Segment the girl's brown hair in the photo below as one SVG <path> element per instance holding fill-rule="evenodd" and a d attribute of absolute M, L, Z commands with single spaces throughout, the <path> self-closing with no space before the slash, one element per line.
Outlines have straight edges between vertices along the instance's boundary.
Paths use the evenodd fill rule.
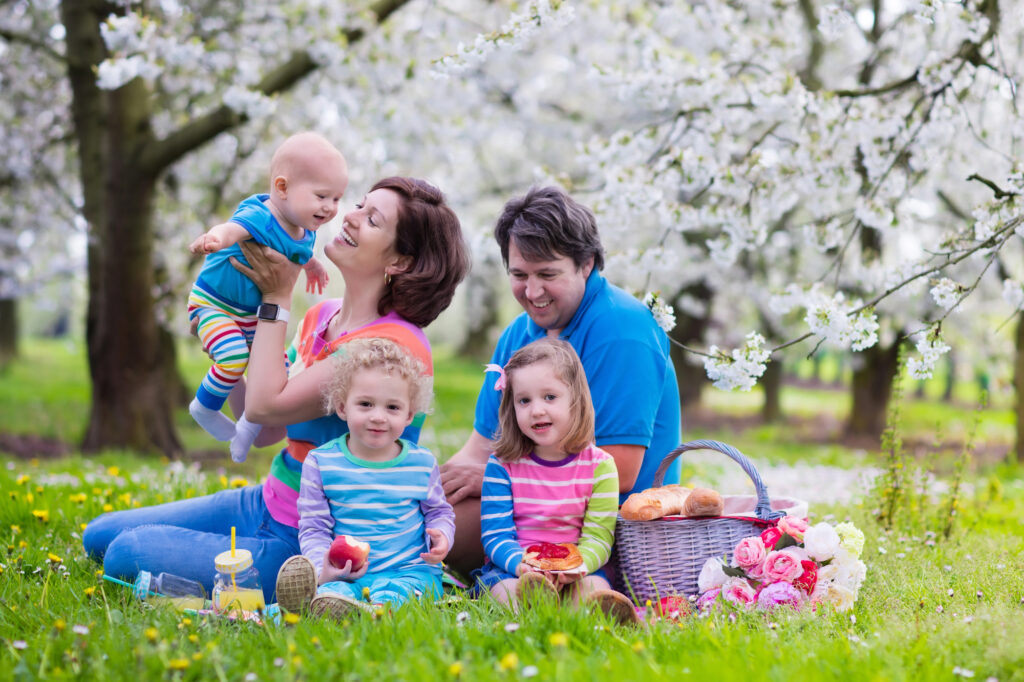
<path fill-rule="evenodd" d="M 395 249 L 399 255 L 411 257 L 411 265 L 407 271 L 394 275 L 378 303 L 378 313 L 383 316 L 392 311 L 418 326 L 426 327 L 450 304 L 457 286 L 468 273 L 470 260 L 458 217 L 445 202 L 444 196 L 439 189 L 422 180 L 404 177 L 390 177 L 378 181 L 370 190 L 387 189 L 398 194 L 401 199 L 398 210 Z"/>
<path fill-rule="evenodd" d="M 552 365 L 554 376 L 567 386 L 570 393 L 571 427 L 559 445 L 564 452 L 573 453 L 581 451 L 593 442 L 595 417 L 589 387 L 584 369 L 576 352 L 569 343 L 558 339 L 543 338 L 525 346 L 514 353 L 504 368 L 507 378 L 499 409 L 499 430 L 494 451 L 499 460 L 506 462 L 516 461 L 530 453 L 535 446 L 534 442 L 520 430 L 516 418 L 514 400 L 514 374 L 516 370 L 540 362 L 547 361 Z"/>

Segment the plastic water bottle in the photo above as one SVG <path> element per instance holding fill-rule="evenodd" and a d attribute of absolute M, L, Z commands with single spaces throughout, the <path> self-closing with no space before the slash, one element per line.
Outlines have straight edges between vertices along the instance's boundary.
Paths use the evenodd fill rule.
<path fill-rule="evenodd" d="M 182 609 L 186 608 L 203 609 L 207 597 L 205 589 L 202 584 L 196 581 L 165 572 L 160 573 L 154 577 L 150 572 L 144 570 L 139 572 L 134 584 L 135 596 L 140 599 L 145 599 L 150 596 L 158 599 L 162 597 L 169 599 L 176 608 Z"/>

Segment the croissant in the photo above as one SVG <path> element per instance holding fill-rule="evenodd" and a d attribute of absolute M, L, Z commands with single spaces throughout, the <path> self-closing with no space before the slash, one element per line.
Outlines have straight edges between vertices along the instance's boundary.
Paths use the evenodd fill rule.
<path fill-rule="evenodd" d="M 649 489 L 636 493 L 631 494 L 623 504 L 620 510 L 621 515 L 625 520 L 646 521 L 683 513 L 683 506 L 690 493 L 690 489 L 679 485 L 670 485 L 662 487 Z"/>
<path fill-rule="evenodd" d="M 721 516 L 724 508 L 724 503 L 723 499 L 719 493 L 713 490 L 704 488 L 695 488 L 687 497 L 683 506 L 682 515 L 689 517 Z"/>

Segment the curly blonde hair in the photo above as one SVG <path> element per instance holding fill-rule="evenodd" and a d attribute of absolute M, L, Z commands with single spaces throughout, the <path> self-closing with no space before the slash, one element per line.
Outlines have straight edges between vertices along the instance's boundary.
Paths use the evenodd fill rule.
<path fill-rule="evenodd" d="M 340 352 L 333 356 L 334 370 L 331 378 L 323 387 L 324 404 L 328 413 L 335 413 L 345 403 L 351 387 L 352 379 L 357 371 L 367 369 L 379 369 L 391 376 L 396 376 L 404 380 L 409 386 L 410 407 L 413 413 L 425 413 L 429 411 L 432 398 L 432 376 L 428 375 L 422 362 L 410 354 L 398 343 L 385 338 L 355 339 L 341 346 Z"/>
<path fill-rule="evenodd" d="M 543 338 L 525 346 L 514 353 L 504 368 L 508 377 L 499 408 L 499 428 L 494 448 L 495 457 L 504 462 L 513 462 L 529 454 L 535 446 L 534 442 L 520 430 L 516 417 L 513 396 L 516 370 L 543 361 L 551 363 L 555 376 L 568 387 L 571 401 L 570 408 L 573 422 L 559 446 L 566 453 L 580 452 L 594 441 L 595 418 L 591 395 L 585 372 L 577 353 L 569 343 L 559 339 Z"/>

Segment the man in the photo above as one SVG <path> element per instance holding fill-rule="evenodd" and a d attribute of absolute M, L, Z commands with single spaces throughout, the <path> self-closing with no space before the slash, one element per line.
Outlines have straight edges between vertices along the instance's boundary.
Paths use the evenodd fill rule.
<path fill-rule="evenodd" d="M 593 214 L 556 187 L 535 188 L 507 203 L 494 230 L 509 276 L 513 294 L 525 311 L 504 330 L 491 361 L 503 367 L 516 350 L 545 335 L 568 341 L 579 355 L 588 377 L 596 415 L 595 443 L 614 457 L 619 473 L 621 503 L 629 493 L 650 487 L 661 460 L 680 443 L 680 413 L 678 389 L 667 336 L 644 305 L 603 277 L 604 256 Z M 483 563 L 479 526 L 480 495 L 485 467 L 497 426 L 501 393 L 493 389 L 497 374 L 487 373 L 478 398 L 473 432 L 466 444 L 441 467 L 444 492 L 456 511 L 456 540 L 448 561 L 464 572 Z M 665 477 L 665 483 L 678 483 L 680 462 L 676 459 Z"/>

